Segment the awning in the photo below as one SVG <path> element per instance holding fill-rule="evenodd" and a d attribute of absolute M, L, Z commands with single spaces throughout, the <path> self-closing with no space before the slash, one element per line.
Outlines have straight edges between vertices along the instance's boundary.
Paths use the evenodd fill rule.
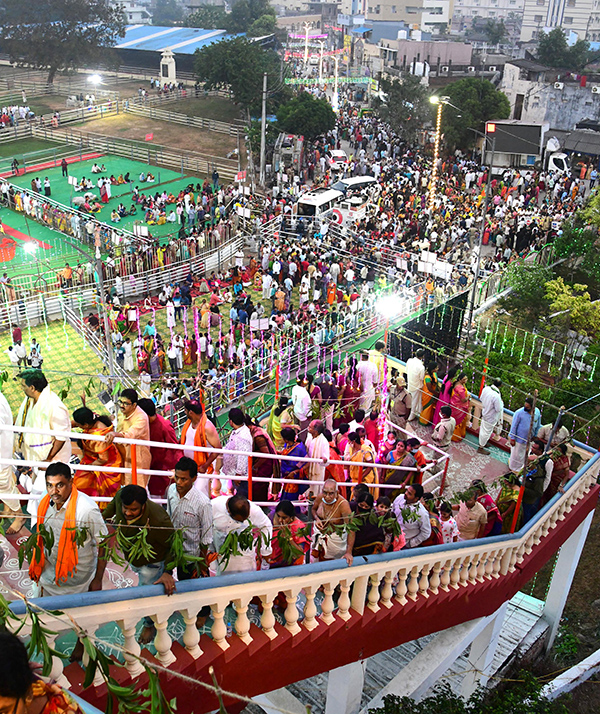
<path fill-rule="evenodd" d="M 566 137 L 562 143 L 565 150 L 585 154 L 596 156 L 600 156 L 600 133 L 588 130 L 575 130 Z"/>
<path fill-rule="evenodd" d="M 371 27 L 362 26 L 362 27 L 352 29 L 351 32 L 355 34 L 364 34 L 373 30 L 373 28 Z"/>

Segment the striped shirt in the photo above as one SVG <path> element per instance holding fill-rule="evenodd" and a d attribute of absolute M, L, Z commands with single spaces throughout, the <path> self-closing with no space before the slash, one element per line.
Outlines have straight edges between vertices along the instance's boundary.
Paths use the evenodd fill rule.
<path fill-rule="evenodd" d="M 213 518 L 211 503 L 207 496 L 195 488 L 193 488 L 181 498 L 177 492 L 175 484 L 171 484 L 167 492 L 167 511 L 175 528 L 183 530 L 185 552 L 194 555 L 199 555 L 201 545 L 207 546 L 211 544 L 213 539 L 213 534 L 212 530 Z"/>

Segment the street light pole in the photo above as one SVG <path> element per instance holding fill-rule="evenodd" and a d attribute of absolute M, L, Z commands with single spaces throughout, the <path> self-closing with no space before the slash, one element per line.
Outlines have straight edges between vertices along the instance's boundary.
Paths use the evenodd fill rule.
<path fill-rule="evenodd" d="M 465 342 L 465 346 L 467 344 L 474 312 L 477 286 L 479 278 L 483 240 L 485 232 L 487 213 L 490 199 L 491 179 L 495 148 L 495 140 L 496 124 L 489 121 L 486 125 L 486 130 L 485 141 L 490 141 L 491 150 L 485 192 L 482 221 L 479 233 L 478 244 L 478 250 L 472 288 L 467 323 L 467 330 Z"/>
<path fill-rule="evenodd" d="M 324 43 L 323 41 L 319 41 L 320 47 L 321 47 L 319 65 L 319 82 L 321 85 L 322 81 L 322 69 L 323 63 L 324 47 Z"/>
<path fill-rule="evenodd" d="M 266 71 L 263 75 L 262 109 L 261 132 L 260 155 L 260 166 L 259 183 L 264 188 L 266 176 L 265 177 L 266 161 L 266 114 L 267 92 L 267 83 L 268 77 Z"/>
<path fill-rule="evenodd" d="M 308 43 L 309 35 L 310 23 L 306 22 L 304 23 L 305 33 L 305 44 L 304 59 L 304 63 L 306 66 L 308 59 Z"/>
<path fill-rule="evenodd" d="M 334 90 L 332 100 L 332 106 L 335 112 L 337 112 L 339 108 L 338 83 L 339 57 L 336 55 L 333 57 L 335 65 L 334 86 Z"/>

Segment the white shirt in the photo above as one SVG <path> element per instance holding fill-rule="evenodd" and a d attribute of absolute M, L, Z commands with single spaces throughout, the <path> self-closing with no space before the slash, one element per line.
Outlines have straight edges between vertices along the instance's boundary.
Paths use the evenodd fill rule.
<path fill-rule="evenodd" d="M 502 398 L 498 388 L 492 385 L 486 385 L 483 390 L 480 398 L 482 405 L 482 418 L 489 424 L 495 425 L 503 412 L 504 406 Z"/>
<path fill-rule="evenodd" d="M 366 360 L 361 360 L 358 364 L 356 368 L 360 378 L 361 385 L 363 392 L 372 393 L 375 387 L 378 383 L 378 368 L 373 362 Z"/>
<path fill-rule="evenodd" d="M 78 559 L 77 570 L 64 585 L 58 586 L 55 581 L 55 568 L 61 532 L 70 497 L 58 512 L 54 505 L 49 505 L 44 522 L 45 526 L 52 529 L 54 536 L 54 544 L 50 555 L 46 554 L 45 566 L 40 578 L 40 584 L 44 590 L 44 594 L 48 596 L 86 592 L 96 573 L 98 552 L 98 540 L 100 536 L 108 535 L 108 530 L 97 505 L 86 493 L 78 492 L 76 511 L 76 522 L 78 528 L 88 528 L 88 536 L 83 546 L 78 546 Z"/>
<path fill-rule="evenodd" d="M 307 390 L 302 386 L 297 384 L 292 389 L 291 396 L 293 405 L 294 413 L 301 421 L 305 421 L 309 416 L 311 412 L 311 399 Z"/>
<path fill-rule="evenodd" d="M 198 481 L 196 477 L 193 487 L 183 497 L 179 496 L 175 484 L 170 485 L 167 492 L 167 512 L 173 524 L 176 529 L 183 529 L 184 551 L 198 556 L 201 545 L 209 545 L 213 542 L 212 521 L 212 511 L 210 499 L 204 494 L 195 488 Z"/>
<path fill-rule="evenodd" d="M 410 357 L 406 363 L 407 385 L 407 390 L 411 393 L 423 388 L 423 384 L 425 375 L 425 368 L 423 363 L 418 357 Z"/>
<path fill-rule="evenodd" d="M 227 507 L 228 496 L 219 496 L 211 501 L 213 512 L 213 537 L 216 552 L 220 549 L 229 533 L 234 531 L 241 532 L 251 524 L 269 539 L 266 546 L 263 540 L 260 544 L 260 553 L 266 556 L 272 554 L 271 540 L 273 531 L 271 522 L 261 508 L 250 502 L 250 510 L 249 519 L 243 522 L 235 521 L 229 514 Z M 256 570 L 256 549 L 244 551 L 241 555 L 231 557 L 225 569 L 219 563 L 219 573 L 246 572 Z"/>

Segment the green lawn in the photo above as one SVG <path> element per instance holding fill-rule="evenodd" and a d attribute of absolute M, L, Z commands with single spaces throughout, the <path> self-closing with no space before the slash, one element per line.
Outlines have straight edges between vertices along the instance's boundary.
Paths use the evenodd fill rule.
<path fill-rule="evenodd" d="M 197 116 L 230 123 L 237 119 L 242 119 L 240 109 L 230 100 L 223 97 L 201 97 L 166 103 L 163 105 L 156 105 L 156 107 L 168 111 L 184 114 L 188 116 Z"/>
<path fill-rule="evenodd" d="M 45 150 L 50 152 L 58 147 L 62 147 L 65 145 L 34 138 L 27 138 L 8 142 L 0 143 L 0 158 L 9 157 L 12 159 L 15 156 L 21 161 L 23 154 Z"/>
<path fill-rule="evenodd" d="M 68 395 L 63 399 L 70 412 L 82 405 L 81 398 L 85 387 L 89 387 L 92 396 L 86 398 L 89 407 L 102 413 L 107 411 L 96 397 L 104 388 L 97 376 L 105 371 L 103 364 L 96 354 L 70 326 L 59 321 L 49 322 L 47 330 L 45 325 L 28 328 L 26 324 L 20 324 L 23 335 L 23 344 L 28 350 L 33 337 L 39 342 L 44 360 L 42 369 L 54 391 L 59 392 L 63 389 L 68 389 Z M 0 357 L 0 371 L 7 371 L 9 378 L 1 388 L 15 416 L 24 395 L 18 382 L 13 379 L 18 371 L 10 363 L 5 352 L 11 341 L 9 333 L 4 333 L 1 340 Z"/>

